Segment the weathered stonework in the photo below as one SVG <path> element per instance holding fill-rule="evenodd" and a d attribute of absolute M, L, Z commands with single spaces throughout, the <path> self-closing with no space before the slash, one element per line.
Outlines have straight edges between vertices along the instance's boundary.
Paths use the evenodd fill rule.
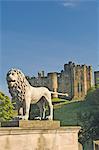
<path fill-rule="evenodd" d="M 56 121 L 57 127 L 52 125 L 53 123 L 51 121 L 51 125 L 49 128 L 48 124 L 48 120 L 46 125 L 46 122 L 47 121 L 43 121 L 43 124 L 42 123 L 42 121 L 39 121 L 38 129 L 36 128 L 31 127 L 31 123 L 29 121 L 30 126 L 30 128 L 28 124 L 28 127 L 14 127 L 4 128 L 0 128 L 0 150 L 78 150 L 78 132 L 80 128 L 80 127 L 73 126 L 63 127 L 59 127 L 59 122 Z M 41 127 L 43 126 L 44 128 L 44 123 L 46 127 L 48 127 L 48 129 L 45 129 Z M 51 126 L 53 126 L 53 128 L 51 128 Z M 26 123 L 26 122 L 27 121 L 23 122 Z M 35 124 L 37 123 L 36 121 Z"/>
<path fill-rule="evenodd" d="M 50 73 L 48 73 L 46 77 L 44 74 L 44 70 L 43 72 L 38 74 L 38 77 L 36 77 L 28 78 L 28 80 L 32 86 L 44 86 L 48 88 L 52 91 L 64 93 L 68 93 L 69 95 L 68 99 L 83 99 L 87 93 L 87 92 L 92 86 L 92 70 L 91 66 L 81 65 L 75 65 L 74 63 L 70 62 L 69 63 L 64 65 L 64 70 L 61 71 L 61 73 L 54 72 Z M 58 97 L 58 95 L 56 94 L 54 94 L 53 97 Z M 65 98 L 64 96 L 61 97 Z"/>
<path fill-rule="evenodd" d="M 98 88 L 99 88 L 99 71 L 95 71 L 94 74 L 94 78 L 95 82 L 94 80 L 95 83 L 95 87 Z"/>
<path fill-rule="evenodd" d="M 20 120 L 19 123 L 19 127 L 23 128 L 27 128 L 40 129 L 55 129 L 60 128 L 60 121 L 50 121 L 48 120 L 44 121 L 40 120 L 42 121 L 36 120 L 30 120 L 28 121 L 24 120 Z"/>

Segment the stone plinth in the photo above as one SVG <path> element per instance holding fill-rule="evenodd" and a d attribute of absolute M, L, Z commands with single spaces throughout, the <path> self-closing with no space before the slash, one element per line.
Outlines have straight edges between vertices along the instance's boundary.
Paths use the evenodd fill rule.
<path fill-rule="evenodd" d="M 59 122 L 55 121 L 30 121 L 28 125 L 28 120 L 27 122 L 22 121 L 18 124 L 22 127 L 1 127 L 0 130 L 0 150 L 78 150 L 78 132 L 80 128 L 81 127 L 71 126 L 63 127 L 59 127 Z M 37 124 L 37 129 L 35 125 L 35 124 Z M 30 128 L 29 126 L 30 124 Z M 45 124 L 45 128 L 44 126 Z"/>
<path fill-rule="evenodd" d="M 29 121 L 25 121 L 21 120 L 23 121 L 19 121 L 19 127 L 26 128 L 40 129 L 55 129 L 60 128 L 60 121 L 47 121 L 49 120 L 43 121 L 38 121 L 40 120 L 32 121 L 33 120 Z"/>
<path fill-rule="evenodd" d="M 41 120 L 43 121 L 37 120 L 27 120 L 29 121 L 23 120 L 19 120 L 21 121 L 7 121 L 1 122 L 1 125 L 0 126 L 3 127 L 17 127 L 26 128 L 41 129 L 56 129 L 60 127 L 60 121 L 53 121 L 45 120 L 47 121 Z"/>

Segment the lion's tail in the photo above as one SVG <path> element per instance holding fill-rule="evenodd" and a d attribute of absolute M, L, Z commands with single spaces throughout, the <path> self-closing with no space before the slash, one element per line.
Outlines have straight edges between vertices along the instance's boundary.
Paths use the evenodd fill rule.
<path fill-rule="evenodd" d="M 59 95 L 68 96 L 68 93 L 60 93 L 51 91 L 50 90 L 51 94 L 55 94 Z"/>

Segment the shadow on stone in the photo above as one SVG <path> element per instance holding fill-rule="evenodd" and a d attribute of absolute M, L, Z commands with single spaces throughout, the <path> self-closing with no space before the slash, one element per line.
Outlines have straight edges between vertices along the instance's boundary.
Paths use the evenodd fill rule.
<path fill-rule="evenodd" d="M 19 127 L 19 121 L 3 121 L 5 122 L 1 122 L 1 127 Z"/>

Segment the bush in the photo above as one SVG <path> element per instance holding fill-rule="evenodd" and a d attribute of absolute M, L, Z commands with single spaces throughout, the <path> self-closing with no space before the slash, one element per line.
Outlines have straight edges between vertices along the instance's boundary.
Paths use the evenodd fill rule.
<path fill-rule="evenodd" d="M 13 118 L 14 114 L 14 109 L 13 105 L 10 100 L 9 97 L 4 94 L 5 93 L 0 92 L 0 121 L 12 120 L 11 119 Z"/>

